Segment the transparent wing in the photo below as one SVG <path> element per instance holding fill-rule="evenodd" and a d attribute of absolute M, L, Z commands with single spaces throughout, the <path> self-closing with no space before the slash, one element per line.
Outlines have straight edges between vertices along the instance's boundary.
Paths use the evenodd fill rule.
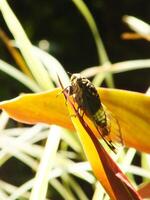
<path fill-rule="evenodd" d="M 119 122 L 115 115 L 103 105 L 103 107 L 105 111 L 107 122 L 108 129 L 109 131 L 109 135 L 105 138 L 111 141 L 116 145 L 118 146 L 123 145 L 123 141 L 121 129 Z"/>
<path fill-rule="evenodd" d="M 95 124 L 96 127 L 99 133 L 104 141 L 111 150 L 115 153 L 117 153 L 118 148 L 122 146 L 123 146 L 123 141 L 122 137 L 121 128 L 119 124 L 119 122 L 112 112 L 107 109 L 106 106 L 103 105 L 103 108 L 105 112 L 107 122 L 107 126 L 103 127 L 98 126 L 100 125 Z"/>

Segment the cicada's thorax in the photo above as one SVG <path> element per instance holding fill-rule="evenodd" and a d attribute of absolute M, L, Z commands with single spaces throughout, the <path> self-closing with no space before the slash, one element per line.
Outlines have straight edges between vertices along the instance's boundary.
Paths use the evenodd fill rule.
<path fill-rule="evenodd" d="M 73 74 L 71 77 L 71 92 L 73 97 L 79 108 L 83 110 L 94 123 L 104 129 L 104 131 L 106 135 L 108 134 L 107 123 L 106 115 L 103 107 L 101 103 L 99 95 L 96 89 L 92 83 L 87 79 L 77 74 Z"/>
<path fill-rule="evenodd" d="M 82 84 L 80 84 L 74 80 L 75 81 L 71 82 L 72 90 L 72 95 L 75 101 L 78 105 L 79 108 L 84 109 L 83 95 L 83 91 L 80 86 Z"/>

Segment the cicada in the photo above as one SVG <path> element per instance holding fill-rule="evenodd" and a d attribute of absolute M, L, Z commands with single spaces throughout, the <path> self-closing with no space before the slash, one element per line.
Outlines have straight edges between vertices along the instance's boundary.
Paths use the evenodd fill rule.
<path fill-rule="evenodd" d="M 95 87 L 87 78 L 83 77 L 79 74 L 72 74 L 70 79 L 71 85 L 66 89 L 69 96 L 72 96 L 74 101 L 77 105 L 77 110 L 80 114 L 82 111 L 82 117 L 85 113 L 86 114 L 94 124 L 96 128 L 100 134 L 102 138 L 113 152 L 116 152 L 116 149 L 114 145 L 110 136 L 111 128 L 111 124 L 112 120 L 113 122 L 115 121 L 116 126 L 116 130 L 117 136 L 122 143 L 120 126 L 117 120 L 113 115 L 101 102 L 100 97 Z"/>

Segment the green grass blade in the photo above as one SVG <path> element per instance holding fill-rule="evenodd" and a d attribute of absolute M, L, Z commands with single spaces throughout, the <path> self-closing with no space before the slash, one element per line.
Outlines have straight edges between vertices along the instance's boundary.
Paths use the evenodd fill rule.
<path fill-rule="evenodd" d="M 5 129 L 6 126 L 8 122 L 9 118 L 8 114 L 4 111 L 3 110 L 0 114 L 0 130 L 1 132 L 4 128 Z"/>
<path fill-rule="evenodd" d="M 73 2 L 76 6 L 85 19 L 92 33 L 97 49 L 99 61 L 99 63 L 103 65 L 108 64 L 110 64 L 110 62 L 106 51 L 103 43 L 98 30 L 97 26 L 93 17 L 91 13 L 85 3 L 81 0 L 72 0 Z M 101 82 L 101 78 L 102 80 L 106 77 L 106 80 L 108 87 L 114 87 L 114 84 L 112 76 L 110 73 L 106 73 L 108 74 L 104 74 L 103 79 L 101 76 L 101 74 L 99 74 L 95 77 L 94 84 L 97 86 L 99 86 Z"/>
<path fill-rule="evenodd" d="M 130 167 L 128 169 L 128 173 L 134 174 L 148 179 L 150 180 L 150 170 L 147 170 L 137 166 L 130 165 Z"/>
<path fill-rule="evenodd" d="M 34 92 L 38 92 L 41 91 L 41 90 L 37 84 L 35 82 L 20 71 L 14 67 L 7 63 L 1 60 L 0 61 L 0 70 L 4 72 L 10 76 L 14 78 L 23 84 L 28 88 Z"/>
<path fill-rule="evenodd" d="M 35 182 L 32 190 L 30 200 L 45 200 L 46 196 L 46 195 L 48 184 L 49 179 L 48 178 L 49 173 L 54 164 L 54 159 L 56 155 L 57 150 L 59 145 L 60 139 L 60 128 L 59 128 L 56 126 L 52 126 L 47 140 L 43 156 L 41 161 L 35 178 Z"/>
<path fill-rule="evenodd" d="M 142 35 L 149 35 L 150 33 L 150 25 L 147 23 L 146 23 L 143 21 L 133 16 L 131 16 L 125 15 L 124 17 L 123 15 L 123 20 L 131 29 L 137 33 L 141 34 Z"/>
<path fill-rule="evenodd" d="M 142 153 L 141 156 L 141 167 L 144 169 L 149 171 L 150 173 L 150 155 L 145 153 Z M 149 178 L 146 177 L 145 179 L 143 176 L 144 181 L 147 181 L 148 183 L 149 179 Z"/>
<path fill-rule="evenodd" d="M 1 0 L 0 3 L 0 9 L 7 25 L 12 34 L 15 39 L 16 42 L 19 47 L 22 54 L 25 60 L 35 79 L 41 88 L 47 90 L 45 89 L 49 89 L 54 86 L 53 85 L 51 81 L 47 72 L 40 61 L 37 59 L 32 51 L 32 45 L 29 40 L 22 27 L 20 23 L 11 9 L 8 4 L 6 0 Z"/>
<path fill-rule="evenodd" d="M 26 164 L 27 165 L 32 169 L 36 170 L 38 166 L 38 162 L 30 156 L 29 156 L 25 153 L 21 151 L 20 150 L 17 146 L 17 142 L 14 143 L 14 138 L 9 138 L 2 135 L 0 135 L 1 137 L 0 144 L 0 148 L 4 150 L 1 151 L 2 157 L 3 155 L 2 153 L 4 152 L 2 151 L 7 152 L 7 154 L 9 154 L 15 157 L 19 160 Z"/>
<path fill-rule="evenodd" d="M 27 197 L 29 200 L 29 194 L 28 190 L 30 190 L 33 185 L 34 180 L 32 179 L 26 182 L 25 183 L 14 190 L 9 197 L 8 199 L 7 197 L 7 200 L 11 200 L 22 199 L 20 198 L 24 196 Z"/>
<path fill-rule="evenodd" d="M 8 196 L 7 196 L 5 192 L 0 188 L 0 199 L 2 200 L 6 200 Z"/>
<path fill-rule="evenodd" d="M 89 27 L 93 35 L 93 39 L 94 38 L 97 49 L 99 59 L 99 63 L 104 64 L 108 62 L 109 62 L 109 58 L 108 57 L 104 46 L 99 33 L 97 26 L 93 17 L 91 13 L 85 3 L 81 0 L 72 0 L 73 2 L 76 6 L 85 19 L 88 24 Z"/>
<path fill-rule="evenodd" d="M 95 184 L 96 186 L 92 200 L 104 200 L 104 197 L 106 193 L 104 189 L 100 183 L 98 182 Z"/>
<path fill-rule="evenodd" d="M 70 82 L 69 79 L 68 75 L 63 67 L 59 61 L 51 55 L 41 49 L 37 47 L 33 46 L 33 50 L 34 52 L 41 62 L 42 62 L 49 73 L 51 77 L 52 80 L 58 85 L 59 85 L 57 74 L 60 76 L 63 81 L 63 85 L 66 87 L 68 86 Z"/>
<path fill-rule="evenodd" d="M 85 193 L 82 189 L 82 188 L 75 180 L 75 179 L 70 176 L 66 176 L 69 178 L 67 180 L 69 184 L 74 192 L 78 197 L 80 200 L 88 200 L 88 199 Z"/>
<path fill-rule="evenodd" d="M 142 69 L 150 68 L 150 59 L 141 59 L 137 60 L 129 60 L 115 63 L 110 66 L 112 67 L 103 66 L 99 66 L 91 67 L 86 69 L 81 72 L 82 75 L 88 77 L 94 76 L 98 73 L 103 74 L 105 72 L 118 73 L 122 73 L 128 71 Z"/>
<path fill-rule="evenodd" d="M 69 146 L 71 146 L 72 149 L 74 149 L 74 151 L 79 152 L 77 153 L 81 152 L 81 146 L 78 140 L 77 139 L 76 135 L 72 133 L 71 134 L 68 130 L 64 129 L 62 132 L 61 137 Z"/>
<path fill-rule="evenodd" d="M 62 199 L 69 200 L 76 200 L 75 197 L 72 195 L 73 194 L 68 191 L 70 190 L 66 190 L 68 189 L 60 183 L 57 179 L 54 179 L 50 181 L 51 186 L 54 188 L 55 188 L 55 190 L 64 198 Z"/>
<path fill-rule="evenodd" d="M 29 192 L 26 190 L 29 190 L 33 184 L 33 179 L 31 179 L 31 180 L 27 182 L 19 187 L 13 185 L 4 181 L 0 180 L 0 188 L 6 192 L 6 193 L 10 195 L 8 198 L 5 198 L 5 200 L 8 199 L 6 200 L 14 200 L 18 199 L 21 200 L 21 197 L 25 197 L 22 199 L 29 199 Z M 22 192 L 18 192 L 18 190 L 20 191 Z M 22 186 L 24 189 L 23 191 Z M 27 185 L 27 183 L 28 184 L 28 188 Z M 24 185 L 25 185 L 26 185 L 25 188 Z"/>

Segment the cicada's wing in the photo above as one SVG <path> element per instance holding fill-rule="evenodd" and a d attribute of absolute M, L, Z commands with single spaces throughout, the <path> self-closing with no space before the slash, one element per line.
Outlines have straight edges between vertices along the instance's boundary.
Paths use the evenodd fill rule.
<path fill-rule="evenodd" d="M 112 112 L 110 111 L 103 105 L 103 108 L 105 112 L 107 122 L 107 126 L 103 127 L 101 127 L 96 124 L 95 125 L 97 129 L 103 140 L 111 150 L 115 153 L 117 153 L 118 148 L 122 146 L 123 146 L 123 141 L 122 137 L 121 128 L 119 124 L 119 122 Z"/>
<path fill-rule="evenodd" d="M 114 145 L 112 140 L 109 135 L 105 136 L 107 135 L 103 135 L 103 130 L 104 132 L 103 128 L 100 127 L 96 125 L 96 127 L 101 136 L 101 137 L 103 140 L 111 150 L 115 153 L 117 153 L 116 146 Z"/>
<path fill-rule="evenodd" d="M 107 138 L 105 139 L 109 139 L 113 143 L 118 146 L 123 146 L 123 141 L 121 129 L 119 122 L 115 115 L 103 105 L 103 107 L 105 111 L 107 122 L 108 129 L 109 131 L 109 135 L 105 137 Z"/>

